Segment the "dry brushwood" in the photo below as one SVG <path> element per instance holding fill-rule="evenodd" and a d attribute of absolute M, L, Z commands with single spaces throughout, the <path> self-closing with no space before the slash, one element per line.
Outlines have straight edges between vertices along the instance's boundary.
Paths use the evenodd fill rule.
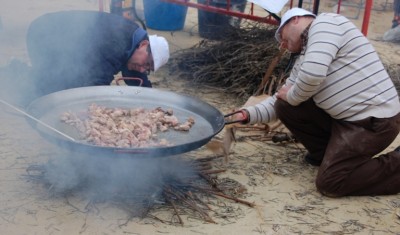
<path fill-rule="evenodd" d="M 219 41 L 203 40 L 196 45 L 190 48 L 178 51 L 171 56 L 171 61 L 170 72 L 175 74 L 178 73 L 180 77 L 190 79 L 192 82 L 222 88 L 228 93 L 232 93 L 241 97 L 247 97 L 256 93 L 270 64 L 279 53 L 278 45 L 274 37 L 275 27 L 265 24 L 250 22 L 244 22 L 241 28 L 232 29 L 224 40 Z M 266 82 L 266 86 L 270 85 L 270 81 L 275 81 L 272 88 L 266 89 L 274 92 L 279 85 L 278 81 L 282 82 L 281 77 L 285 70 L 289 59 L 287 55 L 284 55 L 275 68 L 270 80 Z"/>
<path fill-rule="evenodd" d="M 94 175 L 87 175 L 86 177 L 78 176 L 82 180 L 74 187 L 65 187 L 65 183 L 55 181 L 58 186 L 54 186 L 53 182 L 49 180 L 49 168 L 53 169 L 56 165 L 32 165 L 27 168 L 27 179 L 33 180 L 46 186 L 50 194 L 59 197 L 63 197 L 68 201 L 69 196 L 76 195 L 80 192 L 85 192 L 89 188 L 88 184 L 96 185 L 96 194 L 89 193 L 90 197 L 89 203 L 94 206 L 98 203 L 108 202 L 125 210 L 130 214 L 125 226 L 133 217 L 154 219 L 164 223 L 173 224 L 184 224 L 183 216 L 202 220 L 208 223 L 218 223 L 212 217 L 212 215 L 218 215 L 219 211 L 229 206 L 228 201 L 238 203 L 250 207 L 256 207 L 255 203 L 239 198 L 245 196 L 247 191 L 246 187 L 234 179 L 226 178 L 219 178 L 217 174 L 225 172 L 227 170 L 213 168 L 213 161 L 217 157 L 206 157 L 198 159 L 168 159 L 169 164 L 157 163 L 160 164 L 155 179 L 152 173 L 150 178 L 143 173 L 140 183 L 141 187 L 136 187 L 136 181 L 128 180 L 122 185 L 113 183 L 113 190 L 110 190 L 109 182 L 103 182 L 101 174 L 96 171 Z M 86 213 L 90 213 L 90 207 L 82 212 Z M 130 176 L 122 174 L 123 180 Z M 162 211 L 168 211 L 171 213 L 159 213 Z M 235 211 L 231 211 L 233 216 Z M 171 218 L 167 220 L 163 218 Z"/>

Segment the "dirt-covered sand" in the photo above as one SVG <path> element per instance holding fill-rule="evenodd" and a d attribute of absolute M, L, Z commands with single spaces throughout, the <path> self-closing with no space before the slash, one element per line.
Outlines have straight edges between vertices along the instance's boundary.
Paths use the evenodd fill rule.
<path fill-rule="evenodd" d="M 249 140 L 247 132 L 237 132 L 238 142 L 233 145 L 228 164 L 224 165 L 222 159 L 212 162 L 218 168 L 227 168 L 226 172 L 218 175 L 233 179 L 245 186 L 248 192 L 242 198 L 257 205 L 253 208 L 227 200 L 219 199 L 214 213 L 209 213 L 217 223 L 209 223 L 190 217 L 183 216 L 184 225 L 171 225 L 152 219 L 132 218 L 126 210 L 108 201 L 100 201 L 93 204 L 89 199 L 78 193 L 66 194 L 62 197 L 56 197 L 50 193 L 49 189 L 27 177 L 27 168 L 45 163 L 65 151 L 43 139 L 27 122 L 23 116 L 4 105 L 0 104 L 0 228 L 1 234 L 207 234 L 394 234 L 400 234 L 400 195 L 367 197 L 327 198 L 317 192 L 314 183 L 318 168 L 307 164 L 301 160 L 305 150 L 298 144 L 279 144 L 268 141 Z M 0 9 L 0 67 L 8 66 L 15 59 L 29 64 L 25 43 L 26 29 L 31 21 L 42 14 L 59 10 L 80 9 L 99 10 L 98 0 L 46 0 L 34 1 L 22 0 L 3 3 Z M 151 76 L 155 88 L 193 96 L 208 102 L 225 113 L 243 104 L 246 100 L 241 100 L 219 90 L 201 86 L 195 87 L 185 80 L 170 74 L 166 67 Z M 390 26 L 393 14 L 390 3 L 387 11 L 374 10 L 372 13 L 368 37 L 385 63 L 400 65 L 400 45 L 380 41 L 381 36 Z M 172 52 L 195 45 L 199 40 L 197 25 L 197 9 L 189 8 L 184 29 L 176 32 L 156 31 L 149 28 L 149 33 L 163 35 L 168 39 Z M 187 154 L 197 157 L 214 156 L 212 152 L 204 147 Z M 333 10 L 333 1 L 322 1 L 321 10 Z M 351 17 L 356 14 L 355 9 L 344 5 L 343 14 Z M 363 11 L 354 22 L 361 28 Z M 400 137 L 387 149 L 390 150 L 400 145 Z M 20 86 L 18 79 L 9 81 L 9 85 Z M 385 1 L 375 2 L 375 7 L 380 8 Z M 170 212 L 160 211 L 159 216 Z"/>

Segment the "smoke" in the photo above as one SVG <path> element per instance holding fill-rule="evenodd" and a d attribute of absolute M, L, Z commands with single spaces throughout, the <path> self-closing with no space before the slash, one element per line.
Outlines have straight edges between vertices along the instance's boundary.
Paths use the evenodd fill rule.
<path fill-rule="evenodd" d="M 5 101 L 15 106 L 24 107 L 34 98 L 34 87 L 31 80 L 29 79 L 30 73 L 30 67 L 25 63 L 17 59 L 13 59 L 7 66 L 0 67 L 0 98 Z"/>
<path fill-rule="evenodd" d="M 74 10 L 87 10 L 98 11 L 98 1 L 67 0 L 69 1 L 42 1 L 38 3 L 30 1 L 7 1 L 2 7 L 0 25 L 0 98 L 15 106 L 24 109 L 38 96 L 36 87 L 39 83 L 43 87 L 54 86 L 53 90 L 62 86 L 78 73 L 83 74 L 82 79 L 94 78 L 97 74 L 81 73 L 84 71 L 96 69 L 85 63 L 87 57 L 78 60 L 69 53 L 70 47 L 74 46 L 74 50 L 85 53 L 90 49 L 87 42 L 96 42 L 103 35 L 89 35 L 84 28 L 80 27 L 83 22 L 78 18 L 72 20 L 76 24 L 69 24 L 71 28 L 67 28 L 59 22 L 50 22 L 52 27 L 47 26 L 39 30 L 42 34 L 35 35 L 35 43 L 28 42 L 27 38 L 33 35 L 29 33 L 29 28 L 34 20 L 46 14 L 59 11 Z M 40 181 L 46 185 L 50 191 L 60 195 L 70 192 L 80 192 L 95 200 L 100 199 L 117 199 L 123 196 L 130 197 L 137 195 L 150 197 L 154 196 L 158 197 L 163 186 L 169 178 L 177 178 L 182 179 L 191 178 L 194 174 L 190 166 L 178 157 L 149 158 L 122 157 L 117 154 L 105 157 L 90 153 L 84 154 L 71 152 L 67 154 L 58 154 L 49 161 L 40 165 Z M 60 46 L 60 51 L 51 54 L 45 50 L 51 45 L 44 37 L 66 33 L 76 35 L 84 35 L 84 41 L 64 41 L 62 36 L 51 42 Z M 45 74 L 37 74 L 34 68 L 38 64 L 31 58 L 43 55 L 42 59 L 49 63 L 54 72 Z M 62 63 L 64 71 L 56 71 L 58 63 Z M 86 54 L 92 58 L 100 58 L 101 54 Z M 118 43 L 108 41 L 118 48 Z M 64 59 L 60 62 L 54 62 L 60 58 Z M 46 79 L 40 76 L 45 76 L 52 79 Z M 54 74 L 63 74 L 58 77 Z M 74 65 L 79 64 L 79 69 Z"/>
<path fill-rule="evenodd" d="M 116 155 L 110 156 L 102 156 L 86 154 L 72 153 L 70 155 L 66 154 L 62 154 L 55 156 L 48 163 L 44 164 L 40 182 L 45 184 L 50 191 L 57 195 L 66 195 L 72 192 L 80 193 L 90 200 L 98 201 L 105 200 L 122 201 L 128 199 L 137 202 L 144 200 L 163 201 L 161 193 L 164 187 L 173 181 L 184 182 L 199 177 L 187 161 L 182 160 L 180 156 L 149 157 L 121 156 Z"/>
<path fill-rule="evenodd" d="M 35 1 L 23 0 L 21 1 L 5 1 L 0 9 L 0 98 L 5 99 L 10 103 L 18 106 L 25 107 L 35 98 L 60 90 L 91 85 L 109 85 L 121 68 L 126 59 L 124 54 L 127 47 L 131 45 L 131 39 L 126 36 L 132 33 L 130 27 L 125 27 L 127 23 L 107 23 L 102 16 L 99 22 L 94 20 L 100 11 L 110 12 L 109 6 L 110 1 L 101 2 L 96 0 L 79 0 L 57 1 L 49 0 Z M 91 13 L 85 14 L 79 14 L 83 10 Z M 54 15 L 58 11 L 66 14 Z"/>
<path fill-rule="evenodd" d="M 45 79 L 42 79 L 46 73 L 40 74 L 36 80 L 34 80 L 35 74 L 32 64 L 32 55 L 28 49 L 28 34 L 29 28 L 34 21 L 42 16 L 53 12 L 75 10 L 82 10 L 99 11 L 99 2 L 94 0 L 86 0 L 52 1 L 48 0 L 40 1 L 33 1 L 24 0 L 20 1 L 5 1 L 0 10 L 0 98 L 6 100 L 7 102 L 16 106 L 25 107 L 34 99 L 38 96 L 35 86 L 39 84 L 46 86 Z M 45 51 L 46 47 L 51 47 L 50 43 L 40 48 L 37 44 L 31 44 L 35 48 L 30 48 L 34 51 L 39 51 L 51 61 L 55 59 Z M 43 40 L 45 35 L 53 35 L 58 33 L 63 30 L 61 24 L 60 27 L 54 27 L 54 29 L 46 28 L 40 29 L 43 34 Z M 69 82 L 61 76 L 50 79 L 59 83 Z M 58 45 L 68 51 L 64 46 L 68 41 L 63 41 L 61 35 Z M 77 32 L 80 24 L 78 22 L 73 30 L 67 29 L 71 33 Z M 87 39 L 94 40 L 96 36 Z M 75 47 L 79 50 L 79 44 Z M 79 18 L 74 21 L 79 22 Z M 57 56 L 61 57 L 62 53 Z M 60 22 L 52 22 L 56 24 Z"/>

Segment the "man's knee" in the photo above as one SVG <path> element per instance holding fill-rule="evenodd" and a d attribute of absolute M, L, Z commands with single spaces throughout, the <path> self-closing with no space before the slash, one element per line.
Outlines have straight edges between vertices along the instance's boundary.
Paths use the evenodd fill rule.
<path fill-rule="evenodd" d="M 335 181 L 334 181 L 328 177 L 317 177 L 316 182 L 316 187 L 319 192 L 325 196 L 330 197 L 339 197 L 344 196 L 339 192 L 340 186 L 340 184 Z"/>

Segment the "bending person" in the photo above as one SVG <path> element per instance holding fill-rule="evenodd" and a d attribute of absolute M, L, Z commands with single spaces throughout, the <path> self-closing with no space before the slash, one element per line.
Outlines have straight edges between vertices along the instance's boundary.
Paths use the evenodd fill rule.
<path fill-rule="evenodd" d="M 323 13 L 317 16 L 301 8 L 292 8 L 283 15 L 281 23 L 276 33 L 276 38 L 282 47 L 293 53 L 299 54 L 289 77 L 284 85 L 277 93 L 258 104 L 244 109 L 242 113 L 248 115 L 246 123 L 266 123 L 279 119 L 307 149 L 306 161 L 314 165 L 320 165 L 316 181 L 317 188 L 322 194 L 333 197 L 352 195 L 375 195 L 396 194 L 400 192 L 400 149 L 375 157 L 389 146 L 399 134 L 400 126 L 400 108 L 399 97 L 392 81 L 372 45 L 350 20 L 343 16 L 331 13 Z M 245 118 L 238 114 L 237 118 Z"/>
<path fill-rule="evenodd" d="M 152 87 L 147 75 L 150 71 L 156 71 L 169 60 L 169 47 L 165 38 L 154 35 L 149 36 L 146 31 L 141 28 L 134 22 L 117 15 L 103 12 L 89 11 L 63 11 L 43 15 L 32 22 L 27 32 L 27 47 L 33 70 L 34 84 L 36 88 L 36 96 L 40 96 L 61 90 L 85 86 L 108 85 L 113 81 L 115 75 L 121 72 L 123 77 L 141 78 L 144 87 Z M 139 80 L 126 80 L 127 85 L 139 85 Z"/>

